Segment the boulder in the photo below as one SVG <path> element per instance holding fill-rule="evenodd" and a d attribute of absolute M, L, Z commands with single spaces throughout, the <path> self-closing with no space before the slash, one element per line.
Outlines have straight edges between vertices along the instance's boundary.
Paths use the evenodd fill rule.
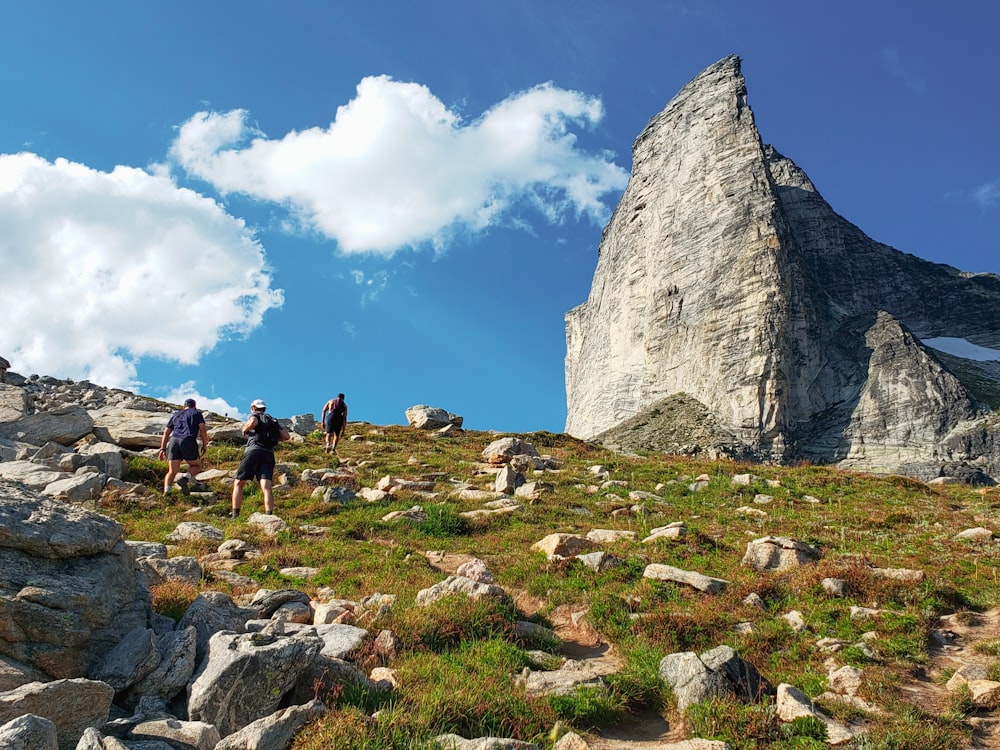
<path fill-rule="evenodd" d="M 747 543 L 746 552 L 741 564 L 759 571 L 783 571 L 819 560 L 819 551 L 810 545 L 785 537 L 766 536 Z"/>
<path fill-rule="evenodd" d="M 71 445 L 91 432 L 95 423 L 85 408 L 78 406 L 66 406 L 47 411 L 40 411 L 0 425 L 0 436 L 14 439 L 34 445 L 40 446 L 50 441 L 66 446 Z"/>
<path fill-rule="evenodd" d="M 485 462 L 496 465 L 510 462 L 516 456 L 522 456 L 539 457 L 538 452 L 530 442 L 517 437 L 506 437 L 495 440 L 484 448 L 481 455 Z"/>
<path fill-rule="evenodd" d="M 143 627 L 132 629 L 114 648 L 109 651 L 98 665 L 91 671 L 90 678 L 107 683 L 117 692 L 121 692 L 153 671 L 159 664 L 161 656 L 156 646 L 156 636 L 153 630 Z"/>
<path fill-rule="evenodd" d="M 442 598 L 453 595 L 463 596 L 476 600 L 483 598 L 491 598 L 503 602 L 510 602 L 510 597 L 502 587 L 492 584 L 481 583 L 465 577 L 453 575 L 431 587 L 417 592 L 416 603 L 422 606 L 427 606 Z"/>
<path fill-rule="evenodd" d="M 245 632 L 247 622 L 257 614 L 253 609 L 238 607 L 226 593 L 212 591 L 203 591 L 195 599 L 188 608 L 178 624 L 178 629 L 194 628 L 196 635 L 196 663 L 200 664 L 207 654 L 209 641 L 214 634 L 223 631 L 231 631 L 237 633 Z"/>
<path fill-rule="evenodd" d="M 42 672 L 54 679 L 76 677 L 86 674 L 133 629 L 146 626 L 152 613 L 150 592 L 136 572 L 130 549 L 121 538 L 122 527 L 116 521 L 79 506 L 55 501 L 0 482 L 0 593 L 0 618 L 6 635 L 0 639 L 0 654 Z"/>
<path fill-rule="evenodd" d="M 715 594 L 719 593 L 730 583 L 724 579 L 715 578 L 692 571 L 688 571 L 665 564 L 648 564 L 644 570 L 643 577 L 653 579 L 683 583 L 706 593 Z"/>
<path fill-rule="evenodd" d="M 163 432 L 172 412 L 168 407 L 160 411 L 149 411 L 115 405 L 110 405 L 91 412 L 94 434 L 100 441 L 135 450 L 159 447 Z"/>
<path fill-rule="evenodd" d="M 154 669 L 133 684 L 128 692 L 126 704 L 134 707 L 143 696 L 152 696 L 160 699 L 167 704 L 181 693 L 195 672 L 197 651 L 197 631 L 193 625 L 184 628 L 166 632 L 156 638 L 155 645 L 159 659 Z"/>
<path fill-rule="evenodd" d="M 436 430 L 449 425 L 461 428 L 463 423 L 463 417 L 456 415 L 439 408 L 422 405 L 415 405 L 404 410 L 409 425 L 418 429 L 431 430 Z"/>
<path fill-rule="evenodd" d="M 0 746 L 6 750 L 59 750 L 57 729 L 54 723 L 45 718 L 31 714 L 25 715 L 12 719 L 0 727 Z"/>
<path fill-rule="evenodd" d="M 0 425 L 16 422 L 27 414 L 29 409 L 29 401 L 26 391 L 21 387 L 0 383 Z"/>
<path fill-rule="evenodd" d="M 279 711 L 257 720 L 225 738 L 215 746 L 215 750 L 283 750 L 290 745 L 293 738 L 304 726 L 325 714 L 326 706 L 318 700 L 312 700 L 302 705 L 295 705 Z"/>
<path fill-rule="evenodd" d="M 241 634 L 221 632 L 213 635 L 209 642 L 209 653 L 206 665 L 191 684 L 189 691 L 188 710 L 191 719 L 215 725 L 222 736 L 227 736 L 275 712 L 285 694 L 290 691 L 322 647 L 322 641 L 314 635 L 300 634 L 284 637 L 258 633 Z"/>
<path fill-rule="evenodd" d="M 97 681 L 78 678 L 57 680 L 45 683 L 31 683 L 0 694 L 0 723 L 5 723 L 29 713 L 48 720 L 55 725 L 59 750 L 73 750 L 86 727 L 101 727 L 108 719 L 114 691 L 109 685 Z"/>

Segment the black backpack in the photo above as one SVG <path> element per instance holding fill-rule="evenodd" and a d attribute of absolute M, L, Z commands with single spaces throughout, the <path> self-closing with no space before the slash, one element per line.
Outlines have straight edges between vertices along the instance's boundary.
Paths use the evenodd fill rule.
<path fill-rule="evenodd" d="M 258 415 L 258 423 L 254 431 L 259 445 L 266 448 L 274 448 L 280 441 L 280 433 L 281 427 L 277 420 L 265 413 Z"/>
<path fill-rule="evenodd" d="M 343 417 L 346 412 L 346 405 L 344 401 L 338 397 L 333 400 L 333 406 L 332 413 L 339 417 Z"/>

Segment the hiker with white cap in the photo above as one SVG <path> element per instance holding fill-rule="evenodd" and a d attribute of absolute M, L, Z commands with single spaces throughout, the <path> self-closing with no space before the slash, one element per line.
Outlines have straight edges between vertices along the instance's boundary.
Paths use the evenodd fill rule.
<path fill-rule="evenodd" d="M 241 430 L 248 438 L 247 446 L 236 473 L 236 480 L 233 485 L 230 517 L 235 519 L 239 517 L 243 499 L 243 488 L 247 481 L 258 480 L 264 497 L 264 512 L 272 515 L 274 511 L 274 501 L 272 485 L 275 465 L 274 447 L 280 442 L 290 440 L 290 433 L 279 424 L 277 420 L 266 413 L 266 403 L 260 398 L 251 403 L 251 413 Z"/>
<path fill-rule="evenodd" d="M 202 470 L 201 457 L 205 452 L 209 441 L 205 420 L 194 399 L 189 398 L 184 401 L 183 409 L 176 412 L 171 416 L 162 434 L 158 455 L 161 460 L 165 458 L 168 462 L 168 470 L 164 479 L 163 492 L 166 496 L 171 492 L 175 478 L 179 472 L 182 461 L 187 462 L 189 473 L 196 474 Z M 202 441 L 199 452 L 198 437 Z M 186 490 L 187 485 L 180 485 Z"/>

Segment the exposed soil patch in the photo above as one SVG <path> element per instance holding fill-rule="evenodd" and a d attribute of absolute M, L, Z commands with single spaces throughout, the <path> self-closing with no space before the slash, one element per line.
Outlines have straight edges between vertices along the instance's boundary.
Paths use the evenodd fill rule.
<path fill-rule="evenodd" d="M 977 664 L 988 666 L 996 661 L 996 657 L 975 651 L 975 643 L 1000 639 L 1000 609 L 992 609 L 983 613 L 963 613 L 941 617 L 938 630 L 930 651 L 931 661 L 927 668 L 910 683 L 901 687 L 903 699 L 929 712 L 939 714 L 946 710 L 953 698 L 945 686 L 944 676 L 967 664 Z M 970 725 L 974 728 L 973 747 L 981 750 L 1000 749 L 1000 718 L 995 711 L 981 710 L 969 718 Z"/>

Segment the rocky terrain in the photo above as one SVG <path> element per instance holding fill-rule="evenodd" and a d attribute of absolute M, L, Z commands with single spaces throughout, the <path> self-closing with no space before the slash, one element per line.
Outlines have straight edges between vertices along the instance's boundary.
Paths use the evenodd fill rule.
<path fill-rule="evenodd" d="M 8 374 L 0 436 L 0 747 L 27 750 L 316 750 L 327 747 L 404 748 L 434 739 L 439 748 L 537 750 L 739 750 L 752 747 L 954 748 L 998 746 L 995 710 L 1000 704 L 996 594 L 998 497 L 963 485 L 880 480 L 826 470 L 776 470 L 762 477 L 746 464 L 633 458 L 557 435 L 503 436 L 463 431 L 459 415 L 419 404 L 406 410 L 407 428 L 352 424 L 339 459 L 325 454 L 311 414 L 281 420 L 295 435 L 278 450 L 277 515 L 256 514 L 251 493 L 245 519 L 228 519 L 228 492 L 241 446 L 233 421 L 209 414 L 212 467 L 183 483 L 184 490 L 164 497 L 158 490 L 165 464 L 154 460 L 160 432 L 174 406 L 97 385 Z M 677 454 L 702 441 L 729 441 L 692 399 L 674 398 L 657 405 L 675 427 L 650 433 Z M 443 680 L 427 682 L 429 663 Z"/>
<path fill-rule="evenodd" d="M 700 73 L 650 122 L 634 142 L 631 180 L 602 237 L 592 288 L 587 301 L 567 314 L 567 433 L 617 444 L 639 444 L 641 434 L 624 423 L 679 393 L 700 403 L 725 434 L 723 444 L 697 444 L 707 451 L 781 462 L 808 460 L 862 470 L 902 473 L 924 479 L 945 475 L 1000 477 L 1000 461 L 994 448 L 998 421 L 992 412 L 1000 403 L 1000 276 L 970 273 L 922 260 L 875 241 L 834 212 L 799 166 L 760 140 L 737 57 L 727 57 Z M 946 354 L 933 348 L 940 339 L 959 340 L 997 351 L 997 361 L 989 362 Z"/>

